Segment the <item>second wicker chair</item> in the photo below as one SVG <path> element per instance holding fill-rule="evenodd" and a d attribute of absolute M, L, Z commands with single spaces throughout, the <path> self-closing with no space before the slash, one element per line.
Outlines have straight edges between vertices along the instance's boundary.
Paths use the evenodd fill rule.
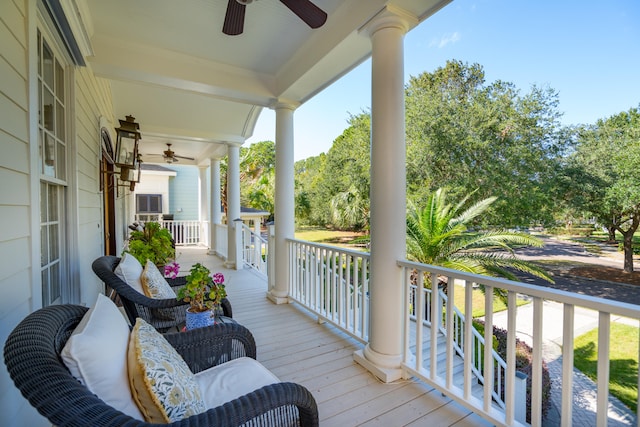
<path fill-rule="evenodd" d="M 120 261 L 120 257 L 108 256 L 98 257 L 92 264 L 93 271 L 106 285 L 114 290 L 120 298 L 124 309 L 131 324 L 135 324 L 135 318 L 140 317 L 159 331 L 164 332 L 172 328 L 181 328 L 185 322 L 186 310 L 188 303 L 174 299 L 153 299 L 137 291 L 117 276 L 114 272 Z M 167 281 L 177 293 L 177 289 L 185 284 L 184 276 L 173 279 L 167 279 Z M 232 307 L 228 299 L 224 298 L 222 302 L 223 316 L 232 317 Z"/>

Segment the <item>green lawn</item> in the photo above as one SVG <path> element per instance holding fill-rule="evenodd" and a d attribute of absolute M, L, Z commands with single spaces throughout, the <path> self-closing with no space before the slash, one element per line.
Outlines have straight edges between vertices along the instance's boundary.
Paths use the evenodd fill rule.
<path fill-rule="evenodd" d="M 485 306 L 485 294 L 479 289 L 477 288 L 472 291 L 472 306 L 473 308 L 472 317 L 475 318 L 484 316 L 485 312 L 484 308 Z M 465 290 L 463 285 L 456 285 L 454 300 L 456 307 L 465 315 Z M 500 298 L 494 296 L 493 301 L 493 311 L 494 313 L 506 310 L 507 308 Z M 518 306 L 529 303 L 526 299 L 517 298 L 517 304 Z"/>
<path fill-rule="evenodd" d="M 639 334 L 638 327 L 612 322 L 610 338 L 610 393 L 618 398 L 628 407 L 635 412 L 637 411 L 638 381 L 638 356 Z M 574 366 L 593 380 L 597 380 L 598 329 L 594 329 L 574 339 Z"/>

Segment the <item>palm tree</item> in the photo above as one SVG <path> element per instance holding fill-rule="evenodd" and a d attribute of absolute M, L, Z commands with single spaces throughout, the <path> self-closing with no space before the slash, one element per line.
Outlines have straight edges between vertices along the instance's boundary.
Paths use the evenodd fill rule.
<path fill-rule="evenodd" d="M 419 208 L 409 201 L 407 217 L 407 252 L 410 259 L 421 263 L 435 265 L 471 273 L 503 277 L 512 280 L 518 279 L 509 269 L 513 269 L 535 275 L 553 283 L 552 278 L 542 269 L 526 261 L 517 258 L 512 248 L 517 245 L 528 245 L 540 247 L 544 244 L 541 240 L 525 233 L 506 231 L 494 231 L 472 232 L 467 227 L 474 219 L 484 213 L 497 198 L 493 197 L 482 200 L 464 210 L 462 210 L 469 196 L 454 206 L 446 201 L 446 190 L 440 189 L 429 195 L 425 208 Z"/>

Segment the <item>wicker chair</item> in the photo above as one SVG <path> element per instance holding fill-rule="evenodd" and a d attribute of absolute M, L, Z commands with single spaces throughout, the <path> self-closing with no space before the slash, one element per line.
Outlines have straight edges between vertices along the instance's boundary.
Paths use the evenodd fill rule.
<path fill-rule="evenodd" d="M 84 427 L 119 426 L 151 426 L 151 424 L 130 417 L 108 405 L 73 377 L 62 361 L 60 351 L 88 308 L 74 305 L 58 305 L 41 309 L 29 315 L 10 333 L 4 348 L 4 360 L 11 378 L 22 394 L 38 412 L 55 425 Z M 317 406 L 313 397 L 307 389 L 297 384 L 283 382 L 269 385 L 202 413 L 168 425 L 173 426 L 237 426 L 249 423 L 256 426 L 285 425 L 318 426 Z M 225 324 L 179 333 L 165 334 L 166 338 L 182 356 L 193 372 L 197 372 L 232 359 L 244 356 L 255 358 L 255 342 L 250 332 L 240 324 Z"/>
<path fill-rule="evenodd" d="M 181 328 L 185 322 L 186 310 L 188 303 L 174 299 L 152 299 L 138 292 L 117 276 L 114 272 L 120 261 L 120 257 L 110 256 L 102 256 L 93 261 L 92 268 L 95 273 L 106 285 L 114 290 L 120 298 L 124 309 L 131 324 L 135 324 L 135 318 L 140 317 L 159 331 L 165 332 L 172 328 Z M 223 316 L 232 317 L 232 308 L 228 298 L 224 298 L 222 302 Z M 177 293 L 177 289 L 185 284 L 185 277 L 179 277 L 175 279 L 166 279 Z"/>

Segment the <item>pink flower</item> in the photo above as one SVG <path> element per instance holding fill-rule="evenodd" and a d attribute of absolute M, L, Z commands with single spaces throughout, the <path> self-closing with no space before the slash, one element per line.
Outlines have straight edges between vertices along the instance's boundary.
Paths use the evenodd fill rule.
<path fill-rule="evenodd" d="M 213 282 L 216 284 L 223 284 L 224 282 L 224 276 L 222 273 L 218 272 L 218 273 L 213 274 L 212 279 L 213 277 Z"/>
<path fill-rule="evenodd" d="M 165 277 L 172 278 L 172 279 L 176 278 L 179 272 L 180 266 L 177 262 L 172 262 L 164 266 L 164 273 Z"/>

